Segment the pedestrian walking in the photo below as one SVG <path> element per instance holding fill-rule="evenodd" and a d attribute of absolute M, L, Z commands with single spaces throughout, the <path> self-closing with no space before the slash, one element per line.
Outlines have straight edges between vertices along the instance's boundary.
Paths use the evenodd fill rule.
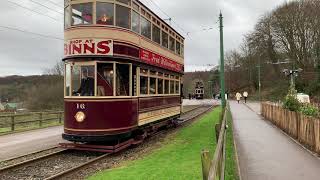
<path fill-rule="evenodd" d="M 240 101 L 240 100 L 242 96 L 238 91 L 236 94 L 236 99 L 239 105 Z"/>
<path fill-rule="evenodd" d="M 244 90 L 243 95 L 245 102 L 246 103 L 248 95 L 248 93 L 249 92 L 245 91 Z"/>

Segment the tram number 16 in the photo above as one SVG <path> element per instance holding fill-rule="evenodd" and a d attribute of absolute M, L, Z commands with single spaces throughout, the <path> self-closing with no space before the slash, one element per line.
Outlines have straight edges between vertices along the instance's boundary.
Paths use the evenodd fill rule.
<path fill-rule="evenodd" d="M 76 106 L 78 110 L 81 109 L 82 110 L 86 109 L 86 108 L 85 104 L 81 103 L 82 104 L 77 103 Z"/>

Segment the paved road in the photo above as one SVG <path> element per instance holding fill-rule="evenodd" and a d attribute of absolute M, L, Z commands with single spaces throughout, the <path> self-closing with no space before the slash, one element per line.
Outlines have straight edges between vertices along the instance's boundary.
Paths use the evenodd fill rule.
<path fill-rule="evenodd" d="M 0 136 L 0 161 L 6 159 L 10 158 L 36 151 L 42 150 L 56 145 L 62 141 L 61 135 L 63 131 L 63 127 L 62 126 L 58 126 L 56 127 L 52 127 L 43 129 L 35 130 L 24 132 L 12 134 Z"/>
<path fill-rule="evenodd" d="M 231 109 L 234 121 L 234 126 L 235 138 L 239 159 L 241 175 L 243 180 L 320 180 L 320 160 L 309 153 L 286 136 L 268 122 L 263 120 L 260 116 L 243 104 L 238 104 L 235 102 L 230 102 Z M 251 109 L 258 109 L 256 106 Z M 250 107 L 255 105 L 250 104 Z"/>

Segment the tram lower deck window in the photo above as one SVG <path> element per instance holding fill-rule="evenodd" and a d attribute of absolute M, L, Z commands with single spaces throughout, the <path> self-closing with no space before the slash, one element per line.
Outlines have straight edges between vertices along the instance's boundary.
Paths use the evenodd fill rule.
<path fill-rule="evenodd" d="M 142 76 L 140 76 L 140 94 L 143 95 L 147 95 L 148 93 L 148 77 Z"/>
<path fill-rule="evenodd" d="M 158 79 L 158 94 L 163 94 L 163 90 L 164 86 L 163 87 L 164 80 L 162 79 Z"/>
<path fill-rule="evenodd" d="M 175 82 L 174 81 L 170 81 L 170 94 L 175 94 Z"/>
<path fill-rule="evenodd" d="M 116 74 L 116 91 L 117 96 L 130 96 L 130 90 L 129 92 L 130 86 L 130 65 L 128 64 L 117 64 L 116 69 L 117 73 Z"/>
<path fill-rule="evenodd" d="M 156 94 L 156 78 L 154 78 L 150 77 L 150 87 L 149 94 Z"/>
<path fill-rule="evenodd" d="M 165 92 L 163 93 L 168 94 L 169 94 L 169 80 L 165 80 L 165 84 L 164 82 L 165 86 L 164 85 Z"/>

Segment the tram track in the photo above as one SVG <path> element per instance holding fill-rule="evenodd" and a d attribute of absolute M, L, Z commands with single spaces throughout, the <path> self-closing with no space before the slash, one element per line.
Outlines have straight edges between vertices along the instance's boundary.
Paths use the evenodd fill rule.
<path fill-rule="evenodd" d="M 82 170 L 87 168 L 106 158 L 111 156 L 111 153 L 102 153 L 82 151 L 66 150 L 61 149 L 54 152 L 40 156 L 21 162 L 4 167 L 0 168 L 0 179 L 61 179 Z M 180 127 L 182 127 L 189 122 L 195 119 L 204 114 L 208 111 L 214 107 L 212 106 L 197 106 L 186 111 L 182 113 L 181 118 L 182 119 Z M 168 131 L 160 131 L 153 136 L 162 136 L 173 131 L 175 131 L 180 128 L 172 129 Z M 20 157 L 9 159 L 9 161 L 15 160 L 22 157 Z M 38 153 L 36 152 L 27 155 L 25 156 L 35 155 Z M 41 154 L 44 151 L 40 151 Z"/>

